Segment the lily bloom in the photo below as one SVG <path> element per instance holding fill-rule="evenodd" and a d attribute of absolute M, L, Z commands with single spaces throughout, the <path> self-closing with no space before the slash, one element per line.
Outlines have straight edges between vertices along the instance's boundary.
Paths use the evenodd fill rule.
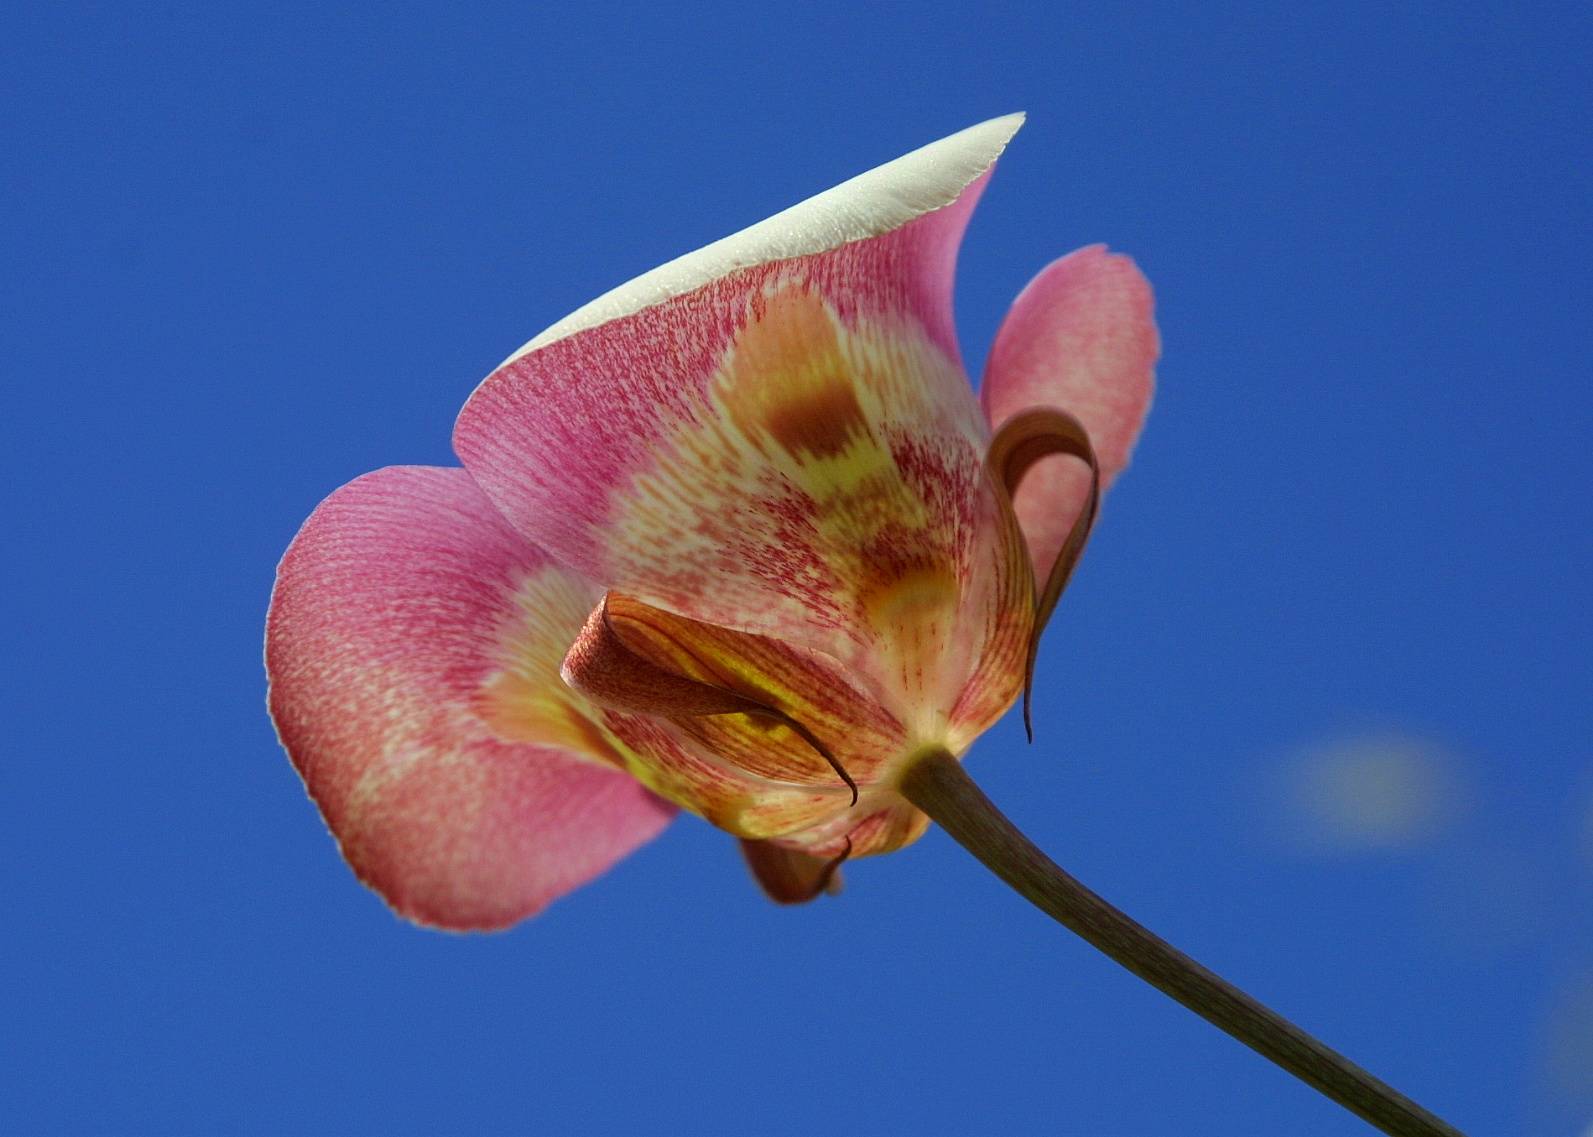
<path fill-rule="evenodd" d="M 283 743 L 354 872 L 405 918 L 449 928 L 499 928 L 538 911 L 656 835 L 681 807 L 738 837 L 754 875 L 775 900 L 803 901 L 833 886 L 839 860 L 897 850 L 924 832 L 928 818 L 900 792 L 902 776 L 926 752 L 959 756 L 1026 691 L 1039 633 L 1086 539 L 1100 493 L 1126 462 L 1150 399 L 1158 346 L 1148 285 L 1129 259 L 1090 246 L 1052 263 L 1021 293 L 998 330 L 976 398 L 961 364 L 951 304 L 960 238 L 995 161 L 1023 120 L 1015 115 L 980 124 L 889 163 L 617 288 L 540 334 L 493 372 L 463 406 L 452 439 L 463 468 L 389 467 L 351 481 L 317 507 L 282 558 L 267 624 L 269 706 Z"/>
<path fill-rule="evenodd" d="M 281 562 L 266 629 L 271 712 L 284 745 L 353 870 L 405 918 L 454 929 L 499 928 L 534 913 L 650 839 L 683 807 L 737 837 L 755 878 L 775 901 L 801 902 L 833 888 L 841 860 L 902 848 L 934 821 L 1019 893 L 1120 964 L 1388 1134 L 1460 1137 L 1454 1128 L 1175 949 L 1068 875 L 1011 825 L 959 765 L 969 744 L 1030 689 L 1038 637 L 1086 542 L 1103 489 L 1125 464 L 1149 402 L 1158 347 L 1149 287 L 1129 260 L 1090 246 L 1050 264 L 1020 295 L 999 328 L 976 400 L 962 369 L 950 303 L 957 250 L 971 211 L 1021 115 L 980 124 L 885 165 L 611 291 L 535 338 L 490 375 L 463 407 L 453 437 L 463 468 L 387 467 L 342 486 L 308 518 Z"/>

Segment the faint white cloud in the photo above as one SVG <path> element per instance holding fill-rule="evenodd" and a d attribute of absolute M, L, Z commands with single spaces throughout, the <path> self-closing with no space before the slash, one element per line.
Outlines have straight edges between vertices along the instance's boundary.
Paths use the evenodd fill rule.
<path fill-rule="evenodd" d="M 1281 840 L 1301 851 L 1324 853 L 1353 853 L 1421 846 L 1441 836 L 1462 811 L 1464 795 L 1455 757 L 1435 742 L 1402 732 L 1378 732 L 1341 737 L 1304 750 L 1281 764 L 1274 780 L 1271 806 Z"/>

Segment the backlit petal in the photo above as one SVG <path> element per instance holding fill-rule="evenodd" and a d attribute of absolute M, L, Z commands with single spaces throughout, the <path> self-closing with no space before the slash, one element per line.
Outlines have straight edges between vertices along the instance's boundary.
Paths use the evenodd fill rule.
<path fill-rule="evenodd" d="M 602 705 L 666 716 L 722 760 L 762 777 L 803 785 L 835 786 L 838 776 L 852 785 L 874 782 L 887 763 L 902 756 L 908 742 L 903 726 L 873 700 L 856 690 L 833 660 L 774 639 L 695 621 L 615 593 L 607 596 L 564 663 L 564 675 L 572 685 Z M 625 683 L 624 672 L 639 676 L 643 682 Z"/>
<path fill-rule="evenodd" d="M 670 720 L 654 716 L 620 714 L 610 711 L 605 714 L 607 726 L 639 760 L 629 768 L 634 776 L 653 791 L 737 837 L 759 839 L 789 836 L 848 815 L 853 808 L 850 789 L 832 776 L 828 784 L 807 784 L 760 776 L 720 758 Z"/>
<path fill-rule="evenodd" d="M 556 341 L 686 295 L 741 270 L 776 262 L 809 257 L 897 231 L 915 220 L 958 202 L 978 179 L 986 173 L 1024 121 L 1021 113 L 993 119 L 956 133 L 852 179 L 728 237 L 650 271 L 596 299 L 532 339 L 510 361 Z M 953 257 L 963 218 L 957 221 L 950 249 L 937 250 Z"/>
<path fill-rule="evenodd" d="M 879 794 L 865 799 L 861 806 L 845 817 L 836 818 L 778 838 L 776 843 L 821 858 L 835 858 L 843 855 L 850 860 L 896 851 L 917 840 L 927 829 L 928 817 L 896 794 Z"/>
<path fill-rule="evenodd" d="M 1084 424 L 1098 456 L 1103 490 L 1127 463 L 1151 399 L 1159 347 L 1150 286 L 1130 259 L 1091 245 L 1048 265 L 1021 293 L 999 329 L 987 365 L 980 396 L 992 428 L 998 428 L 1014 415 L 1031 408 L 1050 407 L 1067 412 Z M 1025 476 L 1014 503 L 1033 557 L 1036 580 L 1045 580 L 1089 493 L 1090 473 L 1073 459 L 1057 456 L 1043 459 Z"/>
<path fill-rule="evenodd" d="M 609 719 L 633 756 L 631 769 L 658 792 L 746 840 L 748 863 L 773 898 L 792 903 L 816 895 L 825 865 L 896 849 L 920 836 L 928 819 L 901 799 L 895 788 L 900 762 L 912 749 L 900 723 L 854 687 L 833 660 L 770 638 L 694 621 L 617 594 L 609 594 L 593 612 L 564 662 L 564 677 L 593 702 L 625 712 Z M 983 703 L 972 685 L 954 713 L 947 744 L 960 749 L 1011 703 L 1012 692 Z M 1023 576 L 1009 602 L 1026 614 L 1032 602 Z M 1014 523 L 1010 527 L 1014 549 L 1021 540 Z"/>
<path fill-rule="evenodd" d="M 892 788 L 884 783 L 888 765 L 908 752 L 904 727 L 869 697 L 857 691 L 834 661 L 775 639 L 698 622 L 619 594 L 609 594 L 592 614 L 564 661 L 563 674 L 571 686 L 598 704 L 624 713 L 611 719 L 634 755 L 633 772 L 665 796 L 743 837 L 785 837 L 818 825 L 862 820 Z M 652 730 L 642 730 L 643 716 L 652 716 Z"/>
<path fill-rule="evenodd" d="M 652 605 L 719 626 L 768 635 L 832 656 L 914 733 L 939 737 L 947 713 L 995 641 L 1014 634 L 994 597 L 1029 567 L 1010 564 L 999 495 L 982 464 L 989 431 L 961 371 L 949 305 L 957 244 L 990 165 L 1019 123 L 1016 117 L 987 123 L 901 159 L 615 291 L 532 341 L 479 388 L 460 416 L 454 442 L 466 465 L 511 522 L 589 577 Z"/>
<path fill-rule="evenodd" d="M 410 467 L 380 470 L 342 487 L 313 512 L 283 558 L 268 620 L 267 656 L 271 711 L 284 744 L 354 871 L 401 915 L 417 921 L 453 928 L 502 928 L 597 875 L 661 829 L 674 811 L 622 771 L 625 747 L 559 679 L 556 667 L 596 594 L 507 527 L 464 470 Z"/>

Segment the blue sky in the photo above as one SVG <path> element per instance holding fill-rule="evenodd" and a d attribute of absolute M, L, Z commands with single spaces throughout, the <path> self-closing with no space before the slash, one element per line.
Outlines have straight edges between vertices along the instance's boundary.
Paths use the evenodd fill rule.
<path fill-rule="evenodd" d="M 1582 5 L 1459 6 L 1438 20 L 1337 3 L 1271 13 L 1226 7 L 737 5 L 389 7 L 354 15 L 304 7 L 10 5 L 0 17 L 0 343 L 6 362 L 6 725 L 0 1120 L 17 1133 L 473 1133 L 1360 1134 L 1360 1125 L 1028 910 L 938 832 L 901 854 L 852 866 L 846 896 L 791 912 L 760 899 L 723 836 L 690 820 L 534 922 L 499 937 L 449 937 L 401 925 L 345 870 L 276 743 L 263 709 L 260 631 L 276 559 L 309 509 L 340 482 L 387 463 L 448 463 L 452 417 L 480 376 L 531 335 L 606 288 L 900 153 L 999 112 L 1030 112 L 971 226 L 958 283 L 964 354 L 977 364 L 1010 298 L 1051 257 L 1096 240 L 1133 254 L 1156 285 L 1164 350 L 1157 406 L 1042 651 L 1037 745 L 1009 718 L 974 750 L 969 768 L 1011 815 L 1072 871 L 1153 928 L 1469 1131 L 1581 1136 L 1593 1122 L 1593 612 L 1593 401 L 1588 380 L 1593 19 Z"/>

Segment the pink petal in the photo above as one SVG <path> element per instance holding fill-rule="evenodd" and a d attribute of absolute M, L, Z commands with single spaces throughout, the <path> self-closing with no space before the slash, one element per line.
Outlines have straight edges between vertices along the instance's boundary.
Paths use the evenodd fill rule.
<path fill-rule="evenodd" d="M 309 518 L 282 560 L 268 618 L 266 654 L 270 709 L 285 747 L 355 873 L 401 915 L 419 922 L 460 929 L 503 928 L 597 875 L 662 829 L 674 812 L 619 768 L 624 750 L 556 676 L 558 663 L 597 594 L 507 527 L 464 470 L 396 466 L 366 475 L 334 492 Z"/>
<path fill-rule="evenodd" d="M 973 528 L 987 430 L 960 367 L 951 312 L 951 285 L 958 243 L 987 172 L 1022 118 L 1012 116 L 972 128 L 854 179 L 751 228 L 659 268 L 595 301 L 534 339 L 484 382 L 461 412 L 453 441 L 467 468 L 512 524 L 560 559 L 608 586 L 696 619 L 752 632 L 777 634 L 845 657 L 856 620 L 834 597 L 864 588 L 860 566 L 836 563 L 864 545 L 853 532 L 826 545 L 818 501 L 835 482 L 833 457 L 855 439 L 871 443 L 884 486 L 873 498 L 922 516 L 918 498 L 931 496 L 939 532 Z M 947 552 L 898 541 L 899 561 L 945 561 Z"/>
<path fill-rule="evenodd" d="M 1085 425 L 1100 462 L 1103 488 L 1125 467 L 1151 400 L 1159 341 L 1152 314 L 1152 289 L 1131 260 L 1097 245 L 1076 251 L 1048 265 L 1019 295 L 998 331 L 986 368 L 980 397 L 993 430 L 1017 413 L 1037 406 L 1067 411 Z M 1089 472 L 1066 457 L 1043 458 L 1024 478 L 1014 504 L 1029 545 L 1037 580 L 1045 580 L 1089 491 Z"/>

